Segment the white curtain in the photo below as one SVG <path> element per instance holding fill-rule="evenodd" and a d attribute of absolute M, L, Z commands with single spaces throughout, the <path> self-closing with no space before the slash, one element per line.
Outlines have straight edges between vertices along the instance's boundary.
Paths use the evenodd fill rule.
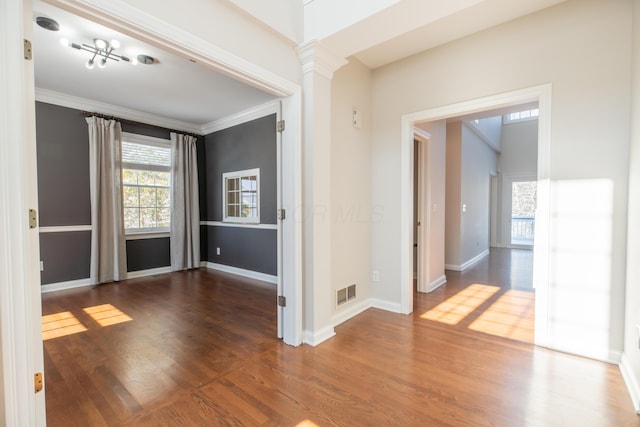
<path fill-rule="evenodd" d="M 175 271 L 199 267 L 200 261 L 200 225 L 198 179 L 196 144 L 196 138 L 192 136 L 179 134 L 171 132 L 172 159 L 171 236 L 170 244 L 171 250 L 171 269 Z"/>
<path fill-rule="evenodd" d="M 92 284 L 123 280 L 127 278 L 126 255 L 126 246 L 124 230 L 122 193 L 121 150 L 121 126 L 119 122 L 95 117 L 87 117 L 89 135 L 91 211 L 92 225 L 91 258 L 90 278 Z"/>

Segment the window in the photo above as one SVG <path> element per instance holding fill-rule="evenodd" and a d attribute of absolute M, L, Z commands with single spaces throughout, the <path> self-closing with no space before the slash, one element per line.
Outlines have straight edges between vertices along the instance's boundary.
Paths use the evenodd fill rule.
<path fill-rule="evenodd" d="M 527 110 L 506 114 L 503 117 L 503 123 L 510 123 L 537 119 L 539 115 L 539 108 Z"/>
<path fill-rule="evenodd" d="M 122 167 L 124 222 L 126 233 L 153 232 L 164 232 L 169 231 L 171 218 L 170 203 L 171 188 L 170 183 L 171 152 L 169 140 L 126 133 L 122 134 Z"/>
<path fill-rule="evenodd" d="M 260 174 L 260 169 L 247 170 L 227 173 L 223 174 L 223 222 L 250 223 L 260 223 L 259 211 L 260 193 L 260 186 L 259 182 Z"/>

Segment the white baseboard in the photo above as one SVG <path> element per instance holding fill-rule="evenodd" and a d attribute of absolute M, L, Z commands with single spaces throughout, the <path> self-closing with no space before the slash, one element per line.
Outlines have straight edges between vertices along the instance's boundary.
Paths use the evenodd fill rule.
<path fill-rule="evenodd" d="M 619 366 L 623 379 L 626 385 L 629 392 L 632 403 L 636 413 L 640 415 L 640 386 L 637 379 L 636 379 L 630 366 L 630 363 L 625 353 L 622 354 Z"/>
<path fill-rule="evenodd" d="M 335 327 L 356 316 L 371 307 L 371 301 L 372 300 L 368 299 L 363 301 L 357 301 L 350 302 L 339 308 L 339 311 L 332 316 L 332 322 Z"/>
<path fill-rule="evenodd" d="M 445 264 L 445 269 L 447 270 L 458 271 L 463 271 L 479 261 L 486 256 L 489 255 L 489 250 L 485 250 L 485 251 L 473 258 L 460 265 Z"/>
<path fill-rule="evenodd" d="M 447 283 L 447 279 L 445 275 L 441 276 L 430 283 L 428 289 L 427 288 L 427 293 L 432 292 L 441 286 Z"/>
<path fill-rule="evenodd" d="M 150 276 L 161 274 L 170 273 L 172 267 L 168 266 L 166 267 L 162 267 L 151 269 L 137 271 L 127 272 L 127 279 L 131 279 Z"/>
<path fill-rule="evenodd" d="M 371 301 L 371 307 L 377 308 L 379 309 L 396 313 L 402 313 L 402 308 L 400 303 L 394 303 L 378 299 L 372 298 Z"/>
<path fill-rule="evenodd" d="M 85 279 L 81 279 L 75 280 L 42 285 L 41 288 L 41 293 L 46 293 L 56 291 L 76 288 L 80 287 L 91 286 L 90 277 Z"/>
<path fill-rule="evenodd" d="M 306 330 L 303 331 L 303 343 L 314 347 L 336 335 L 333 326 L 328 326 L 324 328 L 314 333 L 314 332 Z"/>
<path fill-rule="evenodd" d="M 202 261 L 201 266 L 209 269 L 233 274 L 249 278 L 263 281 L 274 284 L 277 284 L 277 276 L 267 274 L 244 269 L 239 268 L 215 263 Z"/>

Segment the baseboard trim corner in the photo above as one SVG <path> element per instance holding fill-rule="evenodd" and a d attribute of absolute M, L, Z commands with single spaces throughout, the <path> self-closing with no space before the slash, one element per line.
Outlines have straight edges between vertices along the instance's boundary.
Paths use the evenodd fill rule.
<path fill-rule="evenodd" d="M 370 305 L 371 307 L 391 312 L 396 313 L 402 313 L 402 309 L 401 304 L 397 303 L 390 302 L 380 299 L 372 298 Z"/>
<path fill-rule="evenodd" d="M 426 292 L 429 293 L 434 291 L 441 286 L 447 283 L 447 279 L 445 275 L 441 276 L 430 283 L 428 288 Z"/>
<path fill-rule="evenodd" d="M 45 293 L 76 288 L 88 286 L 92 286 L 90 278 L 81 279 L 69 281 L 47 284 L 41 286 L 41 293 Z"/>
<path fill-rule="evenodd" d="M 640 386 L 637 379 L 636 379 L 630 366 L 628 358 L 625 353 L 622 353 L 620 360 L 619 367 L 624 381 L 629 393 L 634 409 L 639 416 L 640 414 Z"/>
<path fill-rule="evenodd" d="M 305 330 L 303 332 L 303 343 L 314 347 L 331 338 L 335 335 L 335 331 L 333 326 L 328 326 L 316 332 Z"/>

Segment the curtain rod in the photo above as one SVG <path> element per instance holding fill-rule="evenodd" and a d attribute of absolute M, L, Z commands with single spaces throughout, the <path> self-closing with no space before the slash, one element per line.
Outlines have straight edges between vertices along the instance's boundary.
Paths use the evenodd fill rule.
<path fill-rule="evenodd" d="M 131 120 L 125 119 L 115 116 L 105 114 L 86 111 L 80 111 L 84 117 L 97 117 L 102 118 L 107 120 L 111 120 L 122 121 L 132 123 L 140 123 Z M 184 130 L 172 129 L 166 128 L 154 125 L 150 125 L 152 126 L 167 130 L 170 132 L 173 132 L 192 136 L 196 138 L 203 136 L 192 132 L 182 131 Z"/>

